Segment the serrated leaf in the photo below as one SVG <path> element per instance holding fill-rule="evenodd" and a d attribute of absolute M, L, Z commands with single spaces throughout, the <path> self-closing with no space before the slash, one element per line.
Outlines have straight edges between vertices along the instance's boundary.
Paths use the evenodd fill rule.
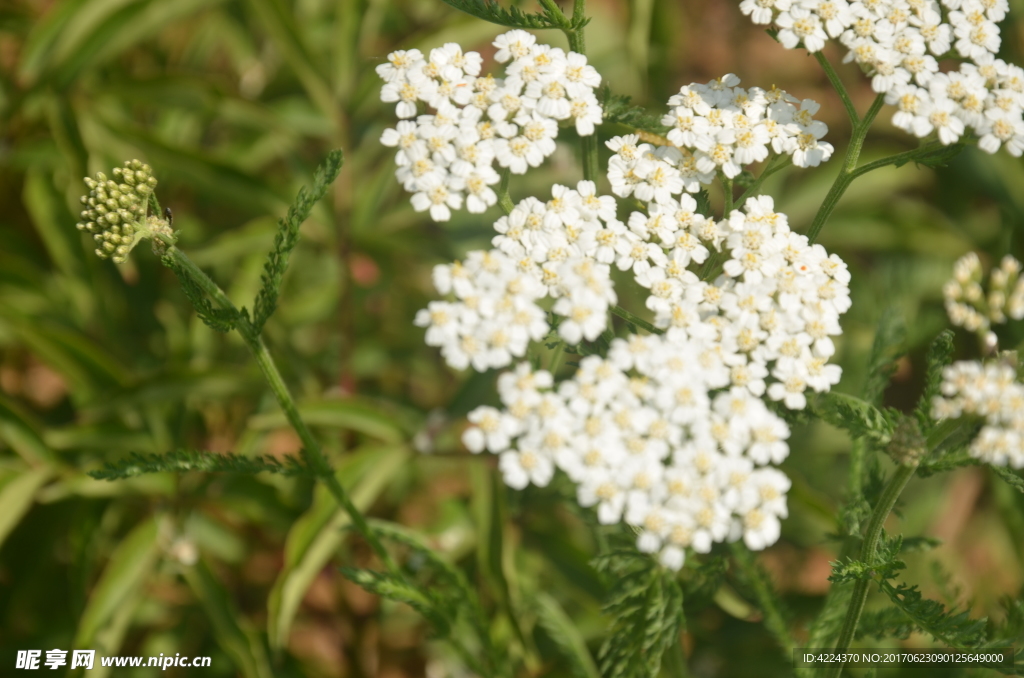
<path fill-rule="evenodd" d="M 514 6 L 506 9 L 495 0 L 442 0 L 449 6 L 483 20 L 500 25 L 516 28 L 531 29 L 540 29 L 561 28 L 562 24 L 556 23 L 549 14 L 526 14 Z M 564 22 L 566 26 L 569 22 Z"/>
<path fill-rule="evenodd" d="M 867 378 L 864 388 L 864 400 L 876 406 L 880 404 L 884 392 L 896 368 L 896 362 L 905 352 L 906 331 L 902 314 L 896 306 L 890 306 L 882 314 L 877 327 L 868 364 Z"/>
<path fill-rule="evenodd" d="M 286 216 L 280 220 L 273 247 L 264 265 L 264 272 L 261 277 L 262 284 L 254 302 L 252 323 L 257 334 L 276 309 L 278 297 L 284 274 L 287 269 L 291 252 L 297 244 L 301 225 L 307 220 L 315 204 L 321 200 L 340 171 L 343 163 L 343 152 L 337 149 L 330 152 L 324 162 L 315 172 L 313 186 L 309 189 L 303 186 L 290 206 Z"/>
<path fill-rule="evenodd" d="M 342 566 L 341 571 L 345 577 L 365 590 L 379 596 L 409 605 L 427 619 L 438 636 L 447 636 L 453 622 L 442 611 L 432 597 L 414 587 L 409 583 L 389 573 Z"/>
<path fill-rule="evenodd" d="M 263 472 L 269 472 L 289 476 L 311 476 L 315 473 L 295 457 L 287 457 L 284 462 L 274 457 L 258 455 L 253 457 L 245 457 L 233 454 L 194 450 L 177 450 L 169 453 L 145 455 L 133 452 L 127 457 L 118 461 L 105 463 L 101 469 L 87 472 L 94 479 L 111 481 L 124 479 L 150 473 L 195 471 L 217 473 L 234 473 L 254 475 Z"/>
<path fill-rule="evenodd" d="M 879 445 L 885 445 L 891 440 L 895 425 L 894 416 L 857 397 L 831 391 L 818 395 L 812 402 L 813 411 L 827 422 L 850 433 L 852 437 L 864 437 Z"/>
<path fill-rule="evenodd" d="M 954 350 L 954 333 L 947 328 L 935 337 L 929 348 L 926 360 L 925 385 L 916 407 L 915 413 L 922 431 L 927 434 L 935 427 L 936 423 L 931 416 L 932 403 L 935 397 L 939 395 L 942 378 L 942 370 L 951 363 Z"/>

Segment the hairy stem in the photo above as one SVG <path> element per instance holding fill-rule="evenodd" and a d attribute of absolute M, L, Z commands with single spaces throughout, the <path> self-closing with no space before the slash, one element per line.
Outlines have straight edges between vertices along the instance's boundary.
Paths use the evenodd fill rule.
<path fill-rule="evenodd" d="M 885 521 L 903 490 L 917 469 L 916 464 L 900 465 L 885 487 L 871 515 L 865 534 L 860 556 L 861 561 L 871 564 L 875 560 L 878 543 Z M 870 580 L 862 579 L 855 583 L 851 599 L 835 649 L 835 653 L 844 653 L 849 647 L 852 641 L 867 597 Z M 829 666 L 826 674 L 827 678 L 838 678 L 842 671 L 843 665 L 838 663 Z"/>
<path fill-rule="evenodd" d="M 764 617 L 765 625 L 774 636 L 789 659 L 795 642 L 790 632 L 772 585 L 765 572 L 756 562 L 752 552 L 741 542 L 734 542 L 731 546 L 733 556 L 750 585 L 753 591 Z"/>
<path fill-rule="evenodd" d="M 823 53 L 819 51 L 814 53 L 814 56 L 824 70 L 827 77 L 840 98 L 843 104 L 851 123 L 851 126 L 856 127 L 859 123 L 860 119 L 855 107 L 850 96 L 838 74 Z"/>
<path fill-rule="evenodd" d="M 906 485 L 916 472 L 918 463 L 899 465 L 885 487 L 870 517 L 863 539 L 860 556 L 860 561 L 872 564 L 876 556 L 878 544 L 885 521 Z M 863 579 L 856 582 L 835 649 L 835 653 L 843 653 L 848 649 L 853 639 L 867 597 L 870 580 Z M 925 448 L 929 454 L 938 448 L 962 425 L 956 420 L 946 420 L 939 424 L 927 437 Z M 842 671 L 842 664 L 830 665 L 825 674 L 827 678 L 839 678 Z"/>
<path fill-rule="evenodd" d="M 582 55 L 586 55 L 586 46 L 584 26 L 586 19 L 586 0 L 574 0 L 573 13 L 569 28 L 564 29 L 569 44 L 570 50 Z M 593 134 L 580 137 L 581 159 L 584 179 L 596 182 L 600 174 L 599 163 L 597 130 Z"/>
<path fill-rule="evenodd" d="M 245 316 L 241 314 L 220 287 L 180 250 L 174 246 L 171 238 L 161 237 L 168 246 L 167 254 L 191 280 L 222 307 L 235 312 L 238 319 L 236 328 L 250 350 L 287 418 L 299 436 L 303 446 L 302 452 L 308 465 L 325 484 L 332 495 L 349 516 L 354 527 L 361 533 L 390 572 L 401 576 L 399 569 L 376 535 L 369 527 L 364 516 L 352 502 L 348 494 L 338 480 L 320 446 L 299 413 L 294 400 L 260 335 Z"/>

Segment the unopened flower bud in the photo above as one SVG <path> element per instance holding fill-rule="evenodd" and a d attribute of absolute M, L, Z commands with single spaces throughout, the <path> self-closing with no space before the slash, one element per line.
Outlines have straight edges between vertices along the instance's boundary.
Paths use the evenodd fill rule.
<path fill-rule="evenodd" d="M 920 430 L 916 419 L 911 417 L 903 417 L 899 421 L 887 448 L 889 455 L 897 464 L 909 466 L 916 466 L 927 452 L 926 441 Z"/>

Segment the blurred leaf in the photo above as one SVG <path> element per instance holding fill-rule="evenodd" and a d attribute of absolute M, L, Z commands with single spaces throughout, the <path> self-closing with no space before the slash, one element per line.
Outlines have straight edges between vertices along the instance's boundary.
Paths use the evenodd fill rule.
<path fill-rule="evenodd" d="M 8 445 L 30 465 L 35 466 L 45 462 L 54 460 L 55 456 L 43 440 L 39 432 L 39 425 L 14 401 L 0 392 L 0 439 Z"/>
<path fill-rule="evenodd" d="M 227 590 L 216 578 L 204 561 L 200 560 L 195 566 L 184 570 L 184 576 L 202 604 L 210 621 L 219 645 L 231 658 L 245 678 L 272 678 L 273 675 L 264 645 L 258 634 L 232 602 Z"/>
<path fill-rule="evenodd" d="M 881 313 L 868 363 L 868 378 L 864 388 L 864 398 L 867 402 L 877 406 L 881 403 L 883 395 L 896 369 L 896 362 L 905 352 L 906 332 L 902 315 L 897 307 L 891 306 Z"/>
<path fill-rule="evenodd" d="M 56 192 L 47 176 L 39 168 L 30 168 L 25 178 L 23 201 L 30 213 L 35 227 L 41 237 L 54 264 L 67 276 L 77 279 L 81 272 L 81 263 L 75 252 L 80 250 L 78 233 L 66 222 L 61 205 L 63 198 Z"/>
<path fill-rule="evenodd" d="M 556 644 L 569 662 L 574 675 L 578 678 L 601 678 L 599 671 L 577 627 L 554 598 L 540 591 L 535 598 L 540 625 Z"/>
<path fill-rule="evenodd" d="M 159 517 L 151 516 L 135 527 L 120 543 L 111 556 L 99 580 L 91 592 L 88 602 L 80 620 L 73 646 L 80 648 L 95 647 L 97 634 L 109 623 L 119 609 L 132 594 L 138 590 L 149 575 L 159 553 L 158 539 L 159 533 Z M 116 648 L 104 648 L 105 653 L 116 653 Z"/>
<path fill-rule="evenodd" d="M 274 43 L 281 51 L 303 85 L 311 100 L 315 102 L 322 113 L 330 119 L 333 119 L 337 104 L 325 77 L 320 71 L 310 52 L 302 32 L 296 24 L 292 12 L 282 4 L 281 0 L 247 0 L 264 27 L 274 39 Z"/>
<path fill-rule="evenodd" d="M 31 470 L 27 470 L 10 479 L 0 486 L 0 548 L 8 535 L 18 524 L 22 518 L 32 506 L 38 491 L 55 473 L 55 469 L 49 465 Z"/>
<path fill-rule="evenodd" d="M 292 624 L 302 599 L 315 578 L 333 556 L 346 535 L 341 529 L 350 523 L 349 515 L 338 507 L 323 487 L 318 487 L 314 497 L 314 503 L 306 513 L 296 521 L 289 533 L 285 549 L 285 563 L 272 588 L 268 602 L 268 630 L 270 646 L 275 649 L 287 645 Z M 337 471 L 338 478 L 349 491 L 353 502 L 361 511 L 365 511 L 406 463 L 409 455 L 407 448 L 401 446 L 375 447 L 363 448 L 347 458 Z"/>
<path fill-rule="evenodd" d="M 356 431 L 389 443 L 398 443 L 404 440 L 406 436 L 396 423 L 393 416 L 387 414 L 373 404 L 357 398 L 347 398 L 343 400 L 327 400 L 299 403 L 298 409 L 301 416 L 308 425 L 342 429 Z M 256 430 L 265 430 L 286 427 L 288 423 L 284 413 L 280 411 L 275 411 L 252 416 L 249 420 L 249 427 Z"/>

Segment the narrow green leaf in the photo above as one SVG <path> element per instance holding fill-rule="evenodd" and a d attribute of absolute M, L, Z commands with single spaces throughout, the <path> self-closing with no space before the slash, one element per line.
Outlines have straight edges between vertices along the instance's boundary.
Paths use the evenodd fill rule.
<path fill-rule="evenodd" d="M 142 584 L 148 576 L 159 554 L 158 539 L 158 517 L 149 517 L 133 529 L 116 548 L 92 592 L 80 621 L 74 642 L 74 647 L 85 648 L 94 647 L 97 635 L 112 619 L 120 607 Z"/>
<path fill-rule="evenodd" d="M 0 546 L 32 506 L 38 491 L 55 474 L 55 469 L 49 465 L 31 470 L 26 470 L 4 484 L 0 488 Z"/>
<path fill-rule="evenodd" d="M 536 596 L 538 619 L 541 626 L 558 647 L 569 662 L 574 674 L 577 678 L 602 678 L 582 636 L 572 620 L 553 597 L 540 591 Z"/>
<path fill-rule="evenodd" d="M 386 442 L 398 443 L 407 438 L 395 421 L 395 417 L 384 412 L 373 404 L 352 397 L 342 400 L 328 400 L 305 402 L 298 405 L 299 413 L 308 425 L 356 431 Z M 248 420 L 249 427 L 255 430 L 266 430 L 288 426 L 284 412 L 274 411 L 253 416 Z"/>
<path fill-rule="evenodd" d="M 334 107 L 338 104 L 335 100 L 325 75 L 321 73 L 306 43 L 303 32 L 295 22 L 293 11 L 279 0 L 247 0 L 250 5 L 282 54 L 302 84 L 311 99 L 328 119 L 334 119 Z"/>
<path fill-rule="evenodd" d="M 35 466 L 55 459 L 55 455 L 41 437 L 39 424 L 14 401 L 4 394 L 0 392 L 0 441 L 4 442 L 29 464 Z"/>
<path fill-rule="evenodd" d="M 184 571 L 185 578 L 201 603 L 214 630 L 214 634 L 221 649 L 230 656 L 241 673 L 246 678 L 272 678 L 273 674 L 263 642 L 255 631 L 233 603 L 227 590 L 216 578 L 204 561 L 200 562 Z"/>
<path fill-rule="evenodd" d="M 268 633 L 271 647 L 277 649 L 287 644 L 292 624 L 302 599 L 315 578 L 332 557 L 346 536 L 342 529 L 350 523 L 349 515 L 336 505 L 324 488 L 318 486 L 312 507 L 293 525 L 286 542 L 284 566 L 273 586 L 268 602 Z M 348 458 L 338 471 L 338 478 L 346 488 L 351 488 L 351 498 L 356 507 L 364 512 L 407 463 L 409 452 L 407 448 L 398 446 L 364 448 L 358 454 Z"/>

